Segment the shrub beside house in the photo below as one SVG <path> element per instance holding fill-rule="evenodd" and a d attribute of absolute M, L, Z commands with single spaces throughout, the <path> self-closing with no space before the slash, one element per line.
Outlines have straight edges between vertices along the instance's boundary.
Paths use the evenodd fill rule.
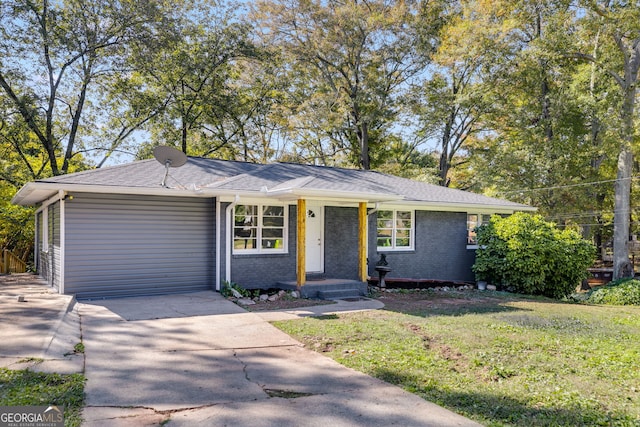
<path fill-rule="evenodd" d="M 580 283 L 588 275 L 587 268 L 592 265 L 596 255 L 595 247 L 589 242 L 583 239 L 577 231 L 568 228 L 560 230 L 554 223 L 544 221 L 542 216 L 518 212 L 508 217 L 493 216 L 488 224 L 478 227 L 477 234 L 479 248 L 476 252 L 476 261 L 472 268 L 478 280 L 482 280 L 496 285 L 502 289 L 525 294 L 540 295 L 555 298 L 561 298 L 571 294 Z"/>

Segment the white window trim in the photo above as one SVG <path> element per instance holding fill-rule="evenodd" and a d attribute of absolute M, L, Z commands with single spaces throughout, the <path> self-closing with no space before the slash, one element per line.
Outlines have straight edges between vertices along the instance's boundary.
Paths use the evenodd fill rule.
<path fill-rule="evenodd" d="M 490 218 L 493 214 L 486 213 L 472 212 L 467 212 L 467 230 L 466 236 L 467 242 L 466 249 L 474 250 L 479 248 L 479 246 L 476 241 L 476 243 L 468 243 L 469 230 L 468 225 L 468 219 L 469 215 L 477 215 L 480 224 L 478 226 L 484 225 L 482 219 L 483 214 L 484 215 L 488 215 Z"/>
<path fill-rule="evenodd" d="M 391 209 L 381 209 L 378 211 L 392 211 L 393 213 L 392 241 L 392 246 L 377 246 L 377 252 L 388 252 L 411 251 L 415 251 L 415 210 L 398 208 Z M 406 246 L 398 247 L 395 246 L 396 238 L 396 233 L 397 229 L 396 226 L 397 211 L 410 212 L 411 216 L 410 242 L 410 246 Z M 377 215 L 376 218 L 376 246 L 378 236 L 377 229 L 378 231 L 377 222 Z"/>
<path fill-rule="evenodd" d="M 246 202 L 244 203 L 238 203 L 231 212 L 232 217 L 230 234 L 231 232 L 231 237 L 232 253 L 235 255 L 258 255 L 281 254 L 288 254 L 288 205 L 275 203 L 258 203 Z M 258 221 L 256 241 L 258 247 L 254 249 L 235 249 L 235 222 L 236 208 L 238 205 L 257 206 L 258 212 Z M 262 242 L 263 218 L 262 214 L 264 206 L 272 206 L 283 207 L 284 224 L 283 229 L 283 241 L 282 248 L 266 249 L 262 248 Z"/>
<path fill-rule="evenodd" d="M 48 216 L 49 206 L 46 206 L 42 211 L 42 232 L 41 251 L 47 253 L 49 252 L 49 220 Z"/>

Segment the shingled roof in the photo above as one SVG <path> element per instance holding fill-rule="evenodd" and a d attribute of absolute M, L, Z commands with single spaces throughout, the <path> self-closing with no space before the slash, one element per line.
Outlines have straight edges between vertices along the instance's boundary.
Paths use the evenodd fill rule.
<path fill-rule="evenodd" d="M 374 171 L 285 163 L 261 164 L 190 157 L 184 166 L 170 169 L 165 188 L 160 185 L 166 169 L 155 160 L 144 160 L 131 163 L 48 178 L 26 184 L 15 196 L 13 202 L 22 205 L 38 204 L 61 190 L 71 192 L 97 192 L 101 193 L 167 195 L 198 197 L 232 196 L 272 197 L 285 200 L 307 197 L 349 201 L 390 202 L 405 204 L 447 206 L 451 208 L 479 207 L 512 210 L 535 210 L 532 207 L 504 200 L 389 175 Z"/>

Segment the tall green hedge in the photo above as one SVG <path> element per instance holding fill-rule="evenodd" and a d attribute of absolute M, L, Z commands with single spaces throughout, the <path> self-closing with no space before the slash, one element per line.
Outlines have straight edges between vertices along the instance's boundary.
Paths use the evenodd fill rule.
<path fill-rule="evenodd" d="M 541 216 L 522 213 L 516 213 L 508 217 L 493 216 L 489 224 L 478 228 L 478 248 L 476 252 L 476 261 L 473 267 L 477 280 L 484 280 L 519 293 L 548 296 L 554 298 L 562 298 L 572 293 L 581 280 L 587 277 L 587 268 L 592 265 L 595 258 L 595 247 L 581 237 L 579 233 L 571 229 L 560 230 L 555 224 L 545 221 Z"/>

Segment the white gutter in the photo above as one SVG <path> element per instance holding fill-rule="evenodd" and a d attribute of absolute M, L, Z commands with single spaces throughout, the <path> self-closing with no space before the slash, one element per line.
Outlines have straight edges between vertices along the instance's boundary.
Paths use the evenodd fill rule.
<path fill-rule="evenodd" d="M 232 237 L 233 233 L 232 228 L 231 212 L 238 202 L 241 196 L 236 195 L 234 201 L 227 206 L 225 211 L 226 221 L 226 225 L 225 229 L 226 235 L 226 247 L 225 270 L 225 280 L 229 283 L 231 283 L 231 266 L 232 244 Z"/>
<path fill-rule="evenodd" d="M 370 211 L 367 212 L 367 214 L 366 221 L 367 219 L 366 228 L 366 234 L 367 232 L 366 241 L 366 249 L 365 247 L 366 258 L 368 261 L 369 257 L 369 216 L 375 214 L 379 209 L 380 202 L 376 202 L 374 207 L 375 208 Z M 367 273 L 368 275 L 368 270 Z"/>
<path fill-rule="evenodd" d="M 455 202 L 441 202 L 419 201 L 411 201 L 404 200 L 396 202 L 389 202 L 384 205 L 390 209 L 394 208 L 413 207 L 419 210 L 454 212 L 490 213 L 511 213 L 515 211 L 525 211 L 534 212 L 539 209 L 531 206 L 523 205 L 487 204 L 483 203 Z"/>
<path fill-rule="evenodd" d="M 260 191 L 242 191 L 203 187 L 196 190 L 188 189 L 175 189 L 144 187 L 129 187 L 36 182 L 32 182 L 25 185 L 12 199 L 12 203 L 23 205 L 32 205 L 47 197 L 51 198 L 43 203 L 43 207 L 58 200 L 57 192 L 61 189 L 67 192 L 82 192 L 104 194 L 148 195 L 165 196 L 190 197 L 232 197 L 239 196 L 251 198 L 271 197 L 286 200 L 296 200 L 300 198 L 328 201 L 357 201 L 380 202 L 400 208 L 410 206 L 424 210 L 434 210 L 455 212 L 500 213 L 511 213 L 515 211 L 537 211 L 537 208 L 520 204 L 513 205 L 460 202 L 415 201 L 403 199 L 403 196 L 384 193 L 341 191 L 290 187 L 273 190 L 264 188 Z M 29 196 L 34 192 L 48 193 L 43 195 L 36 200 L 30 200 Z"/>
<path fill-rule="evenodd" d="M 234 196 L 238 194 L 238 190 L 207 189 L 206 187 L 193 189 L 164 188 L 160 187 L 129 187 L 106 185 L 95 185 L 71 184 L 48 182 L 30 182 L 20 189 L 13 198 L 11 202 L 18 205 L 34 205 L 44 198 L 54 196 L 61 189 L 67 193 L 71 192 L 105 194 L 145 195 L 160 196 L 192 197 L 209 198 L 224 195 Z M 49 193 L 42 196 L 41 200 L 29 200 L 29 196 L 33 193 L 38 192 Z M 247 192 L 247 194 L 261 195 L 259 191 Z"/>
<path fill-rule="evenodd" d="M 310 199 L 317 198 L 320 200 L 344 200 L 357 201 L 380 202 L 394 202 L 401 201 L 405 198 L 399 195 L 384 193 L 346 191 L 342 191 L 325 189 L 291 188 L 274 190 L 263 189 L 262 194 L 268 197 L 297 199 L 301 198 Z"/>

